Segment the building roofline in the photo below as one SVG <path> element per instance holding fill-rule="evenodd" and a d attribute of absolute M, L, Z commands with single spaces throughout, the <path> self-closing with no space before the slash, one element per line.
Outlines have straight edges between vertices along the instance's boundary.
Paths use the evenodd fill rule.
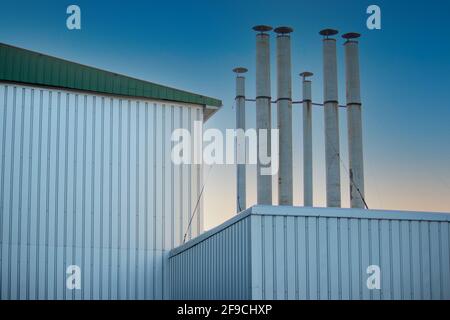
<path fill-rule="evenodd" d="M 0 80 L 22 83 L 48 86 L 125 96 L 138 97 L 202 105 L 208 110 L 208 106 L 214 107 L 208 113 L 205 120 L 214 113 L 214 108 L 218 109 L 223 105 L 221 100 L 166 86 L 86 65 L 14 46 L 0 42 Z"/>
<path fill-rule="evenodd" d="M 423 221 L 450 222 L 450 213 L 434 212 L 404 211 L 394 210 L 373 210 L 350 208 L 334 208 L 286 206 L 255 205 L 243 211 L 216 227 L 211 229 L 179 246 L 170 250 L 169 257 L 177 255 L 200 243 L 246 218 L 250 216 L 273 216 L 282 217 L 297 216 L 306 217 L 329 218 L 364 219 L 389 220 L 408 221 Z"/>

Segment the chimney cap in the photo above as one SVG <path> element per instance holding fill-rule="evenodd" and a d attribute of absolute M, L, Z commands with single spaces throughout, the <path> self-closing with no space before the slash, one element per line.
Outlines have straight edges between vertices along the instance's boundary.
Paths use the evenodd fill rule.
<path fill-rule="evenodd" d="M 299 74 L 299 75 L 304 78 L 313 76 L 314 74 L 311 72 L 306 71 Z"/>
<path fill-rule="evenodd" d="M 280 26 L 282 27 L 278 27 L 274 29 L 275 32 L 279 34 L 288 34 L 294 31 L 293 30 L 291 27 L 284 26 Z"/>
<path fill-rule="evenodd" d="M 247 68 L 243 67 L 237 67 L 232 70 L 234 73 L 241 74 L 245 73 L 249 70 Z"/>
<path fill-rule="evenodd" d="M 338 34 L 338 31 L 334 29 L 324 29 L 320 31 L 319 34 L 326 37 L 331 36 Z"/>
<path fill-rule="evenodd" d="M 254 26 L 252 29 L 255 31 L 262 32 L 260 33 L 271 31 L 273 28 L 271 26 L 265 25 L 256 25 L 258 26 Z"/>
<path fill-rule="evenodd" d="M 342 38 L 347 39 L 345 40 L 355 39 L 359 38 L 361 35 L 360 33 L 352 32 L 348 33 L 344 33 L 346 34 L 342 35 Z"/>

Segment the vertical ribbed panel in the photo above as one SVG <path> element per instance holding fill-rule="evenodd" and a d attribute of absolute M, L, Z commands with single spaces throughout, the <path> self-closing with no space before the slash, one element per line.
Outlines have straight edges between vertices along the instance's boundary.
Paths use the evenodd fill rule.
<path fill-rule="evenodd" d="M 450 215 L 427 213 L 365 210 L 359 209 L 308 208 L 283 206 L 254 206 L 221 225 L 186 244 L 171 251 L 169 257 L 171 292 L 174 299 L 322 299 L 365 299 L 450 299 Z M 367 286 L 367 268 L 371 265 L 378 265 L 381 270 L 381 289 L 369 290 Z"/>
<path fill-rule="evenodd" d="M 252 299 L 450 299 L 450 250 L 449 225 L 448 221 L 365 219 L 363 214 L 359 218 L 280 215 L 252 215 Z M 369 290 L 366 284 L 369 276 L 366 272 L 369 265 L 378 265 L 381 269 L 381 290 Z"/>
<path fill-rule="evenodd" d="M 228 226 L 221 231 L 206 237 L 185 250 L 173 254 L 169 259 L 169 267 L 172 299 L 251 299 L 250 284 L 250 219 L 242 219 Z"/>
<path fill-rule="evenodd" d="M 0 299 L 147 299 L 168 297 L 167 280 L 163 275 L 164 259 L 167 251 L 181 243 L 201 188 L 201 166 L 174 166 L 171 161 L 171 133 L 174 128 L 192 128 L 194 120 L 202 121 L 202 107 L 97 95 L 8 84 L 0 84 Z M 66 290 L 66 268 L 70 265 L 79 265 L 82 272 L 82 290 Z M 188 234 L 188 238 L 197 236 L 202 229 L 202 209 L 201 205 Z"/>

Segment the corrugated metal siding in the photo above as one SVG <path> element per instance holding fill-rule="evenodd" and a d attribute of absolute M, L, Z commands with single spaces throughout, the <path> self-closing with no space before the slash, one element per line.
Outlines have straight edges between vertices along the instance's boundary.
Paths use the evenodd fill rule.
<path fill-rule="evenodd" d="M 249 225 L 250 229 L 237 229 L 231 233 L 225 233 L 226 228 L 219 227 L 200 237 L 220 238 L 222 243 L 231 244 L 235 238 L 251 235 L 251 260 L 241 261 L 251 268 L 250 275 L 244 272 L 244 277 L 250 276 L 251 295 L 252 299 L 450 299 L 450 215 L 410 213 L 390 211 L 373 211 L 353 209 L 308 208 L 258 206 L 250 209 L 236 217 L 236 223 Z M 243 265 L 236 271 L 226 267 L 227 257 L 234 251 L 238 253 L 246 249 L 245 245 L 230 252 L 214 253 L 221 256 L 221 260 L 211 263 L 211 252 L 200 249 L 193 239 L 193 245 L 172 250 L 172 255 L 180 251 L 184 257 L 190 257 L 188 261 L 171 265 L 171 273 L 174 279 L 189 277 L 191 273 L 183 270 L 190 264 L 205 271 L 194 276 L 195 287 L 204 288 L 208 277 L 213 276 L 225 268 L 231 279 L 241 277 L 240 272 L 247 269 Z M 223 283 L 217 283 L 212 291 L 198 293 L 192 290 L 192 283 L 171 281 L 178 298 L 214 298 L 228 292 Z M 366 271 L 369 265 L 378 265 L 381 269 L 381 290 L 368 290 L 366 283 L 369 276 Z M 214 249 L 221 250 L 230 245 Z M 201 242 L 208 247 L 208 241 Z"/>
<path fill-rule="evenodd" d="M 187 249 L 171 253 L 169 260 L 169 268 L 172 299 L 251 299 L 250 283 L 250 221 L 245 219 L 229 225 L 220 232 L 205 237 Z"/>
<path fill-rule="evenodd" d="M 202 175 L 200 166 L 174 166 L 170 158 L 172 128 L 192 128 L 194 120 L 202 121 L 201 107 L 167 103 L 163 104 L 148 100 L 126 99 L 0 83 L 0 299 L 89 299 L 162 298 L 168 295 L 166 279 L 163 274 L 167 251 L 181 243 L 191 213 L 199 195 Z M 66 267 L 73 264 L 80 266 L 82 271 L 82 290 L 66 290 Z M 202 229 L 202 207 L 195 218 L 188 239 L 199 234 Z"/>
<path fill-rule="evenodd" d="M 223 105 L 220 100 L 148 82 L 68 61 L 54 57 L 0 43 L 0 80 L 12 81 L 37 85 L 43 85 L 104 93 L 173 101 L 219 107 Z"/>
<path fill-rule="evenodd" d="M 255 285 L 252 298 L 259 299 L 450 299 L 449 264 L 449 222 L 388 220 L 380 219 L 272 216 L 252 216 L 253 224 L 252 232 L 260 236 L 260 243 L 252 242 L 252 250 L 257 250 L 252 270 L 261 276 L 253 278 Z M 381 269 L 381 290 L 368 290 L 366 283 L 368 276 L 366 270 L 369 265 L 379 265 Z"/>

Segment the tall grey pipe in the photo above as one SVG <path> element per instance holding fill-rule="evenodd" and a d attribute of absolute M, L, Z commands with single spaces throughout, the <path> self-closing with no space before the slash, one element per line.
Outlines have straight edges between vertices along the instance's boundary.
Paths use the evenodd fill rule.
<path fill-rule="evenodd" d="M 342 36 L 347 41 L 344 43 L 345 51 L 346 92 L 348 136 L 349 156 L 350 195 L 350 203 L 352 208 L 366 208 L 364 197 L 364 177 L 363 154 L 362 129 L 361 112 L 360 82 L 358 41 L 356 40 L 361 35 L 357 33 L 347 33 Z"/>
<path fill-rule="evenodd" d="M 313 207 L 313 169 L 312 146 L 312 98 L 311 81 L 307 78 L 313 76 L 313 73 L 309 72 L 304 72 L 299 75 L 303 78 L 302 84 L 303 94 L 303 183 L 304 191 L 303 195 L 304 199 L 304 206 Z"/>
<path fill-rule="evenodd" d="M 257 204 L 263 204 L 272 205 L 272 175 L 261 175 L 261 168 L 263 165 L 260 161 L 260 156 L 261 142 L 259 138 L 259 133 L 261 129 L 265 129 L 267 132 L 267 141 L 266 148 L 267 156 L 271 157 L 271 136 L 270 132 L 271 128 L 271 97 L 270 74 L 270 51 L 269 34 L 265 33 L 273 29 L 269 26 L 260 25 L 253 27 L 253 30 L 257 31 L 256 40 L 256 124 L 258 135 L 258 145 L 257 150 L 258 154 L 257 171 Z"/>
<path fill-rule="evenodd" d="M 239 67 L 232 70 L 236 73 L 236 95 L 235 99 L 236 111 L 236 129 L 241 129 L 245 131 L 245 77 L 242 75 L 249 71 L 245 68 Z M 236 190 L 237 194 L 236 205 L 236 212 L 238 213 L 246 209 L 246 168 L 245 163 L 241 163 L 237 161 L 236 168 Z M 242 140 L 239 136 L 237 139 L 236 152 L 236 159 L 245 159 L 246 155 L 245 140 L 245 135 Z"/>
<path fill-rule="evenodd" d="M 291 50 L 291 44 L 290 33 L 294 30 L 289 27 L 279 27 L 274 30 L 277 34 L 277 115 L 279 134 L 279 167 L 278 190 L 278 205 L 293 205 L 293 173 L 292 150 L 292 107 Z"/>
<path fill-rule="evenodd" d="M 324 111 L 325 133 L 326 174 L 326 191 L 327 207 L 341 207 L 340 177 L 340 160 L 338 106 L 337 64 L 336 49 L 336 40 L 329 37 L 337 34 L 338 31 L 331 29 L 326 29 L 319 32 L 324 37 L 323 42 L 323 70 L 324 92 Z"/>

